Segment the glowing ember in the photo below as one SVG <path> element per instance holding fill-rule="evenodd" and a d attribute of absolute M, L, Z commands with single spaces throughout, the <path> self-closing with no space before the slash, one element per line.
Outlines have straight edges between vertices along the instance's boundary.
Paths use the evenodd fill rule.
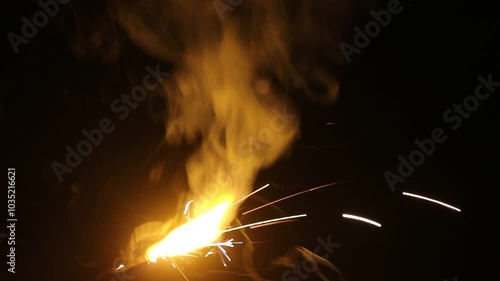
<path fill-rule="evenodd" d="M 221 234 L 221 230 L 225 227 L 224 222 L 227 213 L 232 204 L 230 200 L 223 200 L 223 201 L 199 216 L 180 226 L 169 233 L 163 240 L 149 248 L 146 253 L 146 257 L 148 261 L 154 262 L 161 257 L 173 257 L 183 255 L 194 252 L 200 249 L 214 244 Z"/>

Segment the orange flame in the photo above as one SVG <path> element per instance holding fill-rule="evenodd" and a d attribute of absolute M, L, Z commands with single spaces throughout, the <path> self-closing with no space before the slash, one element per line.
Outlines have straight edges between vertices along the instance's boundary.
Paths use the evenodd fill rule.
<path fill-rule="evenodd" d="M 197 217 L 171 231 L 164 239 L 149 248 L 146 253 L 146 259 L 151 262 L 156 262 L 158 258 L 165 257 L 173 257 L 183 255 L 194 252 L 209 245 L 219 238 L 223 230 L 228 212 L 232 205 L 230 200 L 226 199 L 222 199 L 213 207 L 202 213 Z"/>

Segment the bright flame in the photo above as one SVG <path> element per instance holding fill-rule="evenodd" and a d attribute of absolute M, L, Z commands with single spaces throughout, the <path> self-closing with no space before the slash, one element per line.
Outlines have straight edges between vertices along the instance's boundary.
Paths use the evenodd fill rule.
<path fill-rule="evenodd" d="M 180 226 L 169 233 L 163 240 L 149 248 L 146 253 L 147 261 L 156 262 L 157 258 L 164 257 L 171 257 L 188 254 L 212 244 L 221 235 L 221 231 L 225 226 L 226 215 L 232 204 L 230 200 L 223 200 L 222 202 L 185 224 Z"/>

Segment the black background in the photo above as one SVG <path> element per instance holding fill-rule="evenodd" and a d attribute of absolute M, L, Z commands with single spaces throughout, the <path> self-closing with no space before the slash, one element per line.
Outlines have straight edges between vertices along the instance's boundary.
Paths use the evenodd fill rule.
<path fill-rule="evenodd" d="M 255 186 L 271 183 L 271 187 L 258 197 L 262 200 L 270 200 L 322 184 L 344 180 L 350 182 L 290 200 L 278 206 L 287 214 L 307 212 L 308 218 L 289 224 L 247 231 L 256 242 L 256 264 L 267 279 L 280 280 L 285 268 L 268 268 L 269 260 L 297 244 L 313 250 L 318 236 L 342 244 L 328 259 L 340 269 L 349 280 L 455 280 L 479 280 L 489 275 L 491 258 L 486 254 L 495 244 L 488 237 L 493 236 L 495 220 L 485 221 L 484 216 L 494 214 L 493 202 L 498 186 L 498 91 L 494 93 L 455 131 L 441 117 L 446 110 L 475 92 L 479 74 L 499 82 L 499 26 L 494 7 L 469 3 L 432 3 L 414 1 L 402 2 L 404 9 L 342 70 L 340 99 L 334 105 L 320 106 L 297 98 L 302 120 L 301 136 L 287 155 L 272 167 L 261 172 Z M 109 267 L 125 246 L 134 227 L 147 221 L 162 220 L 177 211 L 167 206 L 180 191 L 171 187 L 172 178 L 183 177 L 183 161 L 193 148 L 160 146 L 165 129 L 157 115 L 159 100 L 143 103 L 122 122 L 109 109 L 109 103 L 129 88 L 127 70 L 142 78 L 145 65 L 155 65 L 156 61 L 131 45 L 125 45 L 121 57 L 109 65 L 97 59 L 77 60 L 67 47 L 68 32 L 54 23 L 43 28 L 15 55 L 6 36 L 8 32 L 21 30 L 21 16 L 34 14 L 38 6 L 18 1 L 14 7 L 4 7 L 4 51 L 2 83 L 2 128 L 8 167 L 16 167 L 16 275 L 9 274 L 4 261 L 1 270 L 9 280 L 95 280 L 97 274 Z M 50 166 L 53 161 L 63 162 L 66 144 L 73 147 L 82 139 L 81 130 L 97 128 L 98 121 L 105 117 L 111 118 L 117 128 L 70 174 L 65 174 L 63 183 L 59 183 Z M 415 148 L 414 139 L 430 138 L 432 129 L 443 128 L 449 138 L 403 183 L 398 183 L 392 193 L 383 176 L 385 171 L 396 172 L 399 154 L 405 157 Z M 164 265 L 143 265 L 128 273 L 137 280 L 183 280 L 176 271 Z M 222 269 L 217 260 L 204 260 L 197 266 L 185 267 L 191 280 L 246 280 L 241 276 L 224 273 L 207 273 L 199 268 Z M 423 201 L 402 196 L 401 191 L 415 192 L 461 207 L 460 213 Z M 381 223 L 381 228 L 341 218 L 342 213 L 351 213 L 369 217 Z M 281 215 L 278 210 L 271 208 L 242 218 L 244 223 Z M 353 17 L 353 26 L 363 27 L 370 20 L 369 9 L 360 9 Z M 161 181 L 149 182 L 149 171 L 163 162 L 164 172 Z M 240 249 L 234 249 L 235 260 L 226 271 L 241 272 Z M 59 22 L 70 14 L 65 11 L 52 20 Z M 6 240 L 1 240 L 2 257 L 7 254 Z M 251 198 L 244 207 L 250 208 L 260 204 Z M 346 42 L 352 44 L 353 32 L 346 35 Z M 100 9 L 97 4 L 93 12 L 98 18 Z M 326 122 L 335 122 L 336 126 L 327 126 Z M 114 277 L 110 275 L 102 278 L 106 281 Z M 1 207 L 6 210 L 5 196 Z"/>

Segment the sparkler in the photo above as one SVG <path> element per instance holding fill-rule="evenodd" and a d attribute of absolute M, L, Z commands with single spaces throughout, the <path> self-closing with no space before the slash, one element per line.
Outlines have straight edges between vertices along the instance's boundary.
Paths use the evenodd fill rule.
<path fill-rule="evenodd" d="M 160 258 L 164 260 L 170 261 L 173 267 L 179 270 L 184 279 L 188 280 L 186 276 L 174 260 L 176 257 L 191 256 L 196 253 L 200 256 L 207 257 L 219 253 L 222 263 L 226 268 L 227 264 L 226 261 L 233 261 L 224 247 L 232 248 L 236 245 L 244 243 L 236 241 L 232 238 L 225 240 L 219 240 L 221 236 L 227 233 L 248 228 L 252 229 L 256 228 L 269 226 L 282 223 L 292 222 L 307 216 L 307 214 L 292 215 L 259 221 L 234 227 L 230 227 L 224 228 L 221 224 L 224 220 L 230 209 L 251 196 L 267 188 L 269 184 L 265 185 L 232 203 L 230 198 L 220 198 L 214 206 L 206 211 L 196 218 L 189 217 L 189 210 L 194 200 L 188 201 L 184 208 L 183 215 L 189 222 L 176 228 L 172 231 L 162 240 L 149 248 L 146 252 L 145 256 L 139 258 L 133 263 L 126 265 L 121 264 L 117 267 L 112 269 L 112 272 L 121 273 L 145 262 L 150 263 L 155 263 Z M 243 215 L 260 209 L 293 197 L 323 188 L 336 185 L 346 181 L 340 181 L 319 186 L 289 195 L 245 212 Z M 203 249 L 209 249 L 205 254 L 202 253 Z"/>

